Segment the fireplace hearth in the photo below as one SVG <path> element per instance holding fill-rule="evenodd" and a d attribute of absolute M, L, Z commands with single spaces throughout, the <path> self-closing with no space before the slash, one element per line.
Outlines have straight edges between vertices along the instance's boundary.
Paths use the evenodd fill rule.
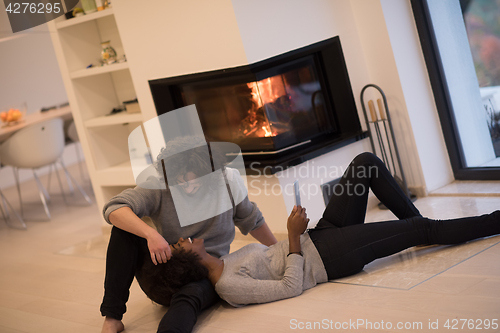
<path fill-rule="evenodd" d="M 247 166 L 263 168 L 270 172 L 278 171 L 366 137 L 366 133 L 362 132 L 342 51 L 339 37 L 335 37 L 254 64 L 233 68 L 155 80 L 149 82 L 158 115 L 195 103 L 203 130 L 209 140 L 233 142 L 240 146 Z"/>

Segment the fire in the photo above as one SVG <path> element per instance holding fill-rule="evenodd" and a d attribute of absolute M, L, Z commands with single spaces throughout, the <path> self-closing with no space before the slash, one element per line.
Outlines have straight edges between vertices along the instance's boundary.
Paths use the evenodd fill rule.
<path fill-rule="evenodd" d="M 249 87 L 252 91 L 252 98 L 255 103 L 255 104 L 257 107 L 258 108 L 262 107 L 263 104 L 261 98 L 257 84 L 257 82 L 249 82 L 251 83 L 247 83 L 248 89 Z"/>
<path fill-rule="evenodd" d="M 254 101 L 254 105 L 248 112 L 248 116 L 241 121 L 239 132 L 241 136 L 248 137 L 273 137 L 279 135 L 275 128 L 271 128 L 272 124 L 268 120 L 265 108 L 265 105 L 271 105 L 280 98 L 287 95 L 284 79 L 281 74 L 255 82 L 247 83 L 247 87 L 251 89 L 252 99 Z"/>
<path fill-rule="evenodd" d="M 265 137 L 270 137 L 274 136 L 269 126 L 269 125 L 265 126 L 262 126 L 262 128 L 265 133 Z"/>
<path fill-rule="evenodd" d="M 252 90 L 252 94 L 254 101 L 258 108 L 266 104 L 273 103 L 278 98 L 287 94 L 284 82 L 280 74 L 276 76 L 270 77 L 257 82 L 251 82 L 246 84 Z"/>

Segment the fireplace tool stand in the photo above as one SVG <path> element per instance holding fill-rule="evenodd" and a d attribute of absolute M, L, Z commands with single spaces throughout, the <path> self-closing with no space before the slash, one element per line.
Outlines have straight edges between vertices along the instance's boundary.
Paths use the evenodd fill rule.
<path fill-rule="evenodd" d="M 396 142 L 387 102 L 385 94 L 381 88 L 374 84 L 367 84 L 362 90 L 360 95 L 361 103 L 368 131 L 373 153 L 380 157 L 399 185 L 411 201 L 416 201 L 416 196 L 412 194 L 408 188 Z M 382 97 L 377 100 L 378 109 L 380 117 L 378 117 L 373 100 L 368 100 L 368 107 L 370 111 L 370 118 L 368 118 L 364 101 L 364 93 L 369 86 L 377 89 Z M 381 209 L 387 209 L 382 203 L 378 203 Z M 399 168 L 399 176 L 398 177 L 398 170 Z"/>

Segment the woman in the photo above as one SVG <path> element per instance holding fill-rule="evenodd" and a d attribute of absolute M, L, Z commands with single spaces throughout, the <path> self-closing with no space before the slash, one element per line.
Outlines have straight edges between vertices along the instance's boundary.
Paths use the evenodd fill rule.
<path fill-rule="evenodd" d="M 418 210 L 404 194 L 382 162 L 372 153 L 362 153 L 352 161 L 338 185 L 317 226 L 305 233 L 308 221 L 305 208 L 295 206 L 287 220 L 288 239 L 269 247 L 259 244 L 250 244 L 235 252 L 218 259 L 204 252 L 203 239 L 186 240 L 181 238 L 172 248 L 173 256 L 190 257 L 183 268 L 177 266 L 178 270 L 187 272 L 195 267 L 202 267 L 221 298 L 234 306 L 256 303 L 263 303 L 296 296 L 319 283 L 357 273 L 367 264 L 376 259 L 388 256 L 413 246 L 425 244 L 456 244 L 482 237 L 500 234 L 500 211 L 480 216 L 447 220 L 433 220 L 422 217 Z M 369 189 L 397 216 L 400 220 L 364 224 Z M 190 279 L 200 278 L 186 274 L 174 278 L 186 282 Z M 168 261 L 165 267 L 178 264 Z M 159 293 L 168 292 L 157 286 Z M 173 285 L 172 280 L 167 283 Z"/>

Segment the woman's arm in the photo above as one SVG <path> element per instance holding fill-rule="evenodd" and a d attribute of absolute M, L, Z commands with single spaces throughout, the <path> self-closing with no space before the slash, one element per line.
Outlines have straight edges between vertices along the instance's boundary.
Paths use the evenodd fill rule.
<path fill-rule="evenodd" d="M 304 233 L 307 227 L 309 220 L 306 213 L 306 209 L 300 206 L 294 206 L 290 215 L 288 219 L 287 224 L 289 244 L 289 253 L 301 254 L 300 235 Z"/>
<path fill-rule="evenodd" d="M 297 296 L 301 294 L 303 290 L 304 259 L 301 252 L 300 235 L 306 230 L 309 220 L 304 208 L 300 207 L 294 207 L 287 221 L 287 225 L 289 240 L 289 254 L 285 257 L 286 267 L 282 280 L 261 280 L 253 278 L 247 275 L 234 274 L 228 280 L 220 280 L 216 286 L 216 290 L 220 297 L 235 306 L 256 303 L 264 303 Z"/>
<path fill-rule="evenodd" d="M 304 258 L 296 254 L 292 254 L 286 258 L 286 268 L 282 280 L 261 280 L 253 278 L 247 275 L 234 274 L 225 280 L 219 280 L 215 287 L 219 296 L 233 306 L 240 306 L 248 304 L 265 303 L 283 299 L 297 296 L 301 294 L 303 290 L 303 272 Z"/>

